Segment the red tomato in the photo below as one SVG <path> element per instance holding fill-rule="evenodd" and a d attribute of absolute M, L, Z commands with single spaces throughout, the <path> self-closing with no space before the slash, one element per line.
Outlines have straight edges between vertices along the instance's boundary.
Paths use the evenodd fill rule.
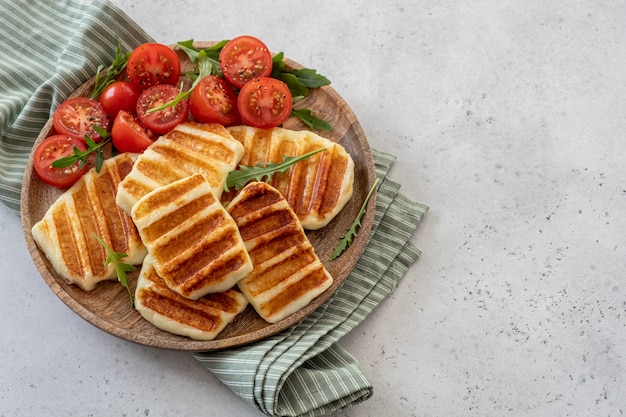
<path fill-rule="evenodd" d="M 115 81 L 109 85 L 103 90 L 98 99 L 104 110 L 110 117 L 110 119 L 115 119 L 119 111 L 122 110 L 133 113 L 136 111 L 136 103 L 142 91 L 136 86 L 126 81 Z"/>
<path fill-rule="evenodd" d="M 144 91 L 138 99 L 137 108 L 137 115 L 142 125 L 156 134 L 165 134 L 187 119 L 188 115 L 188 99 L 184 99 L 180 101 L 174 106 L 169 106 L 163 110 L 146 113 L 151 109 L 156 108 L 173 100 L 179 93 L 179 89 L 171 85 L 161 84 L 149 88 Z"/>
<path fill-rule="evenodd" d="M 195 119 L 200 122 L 209 123 L 218 123 L 224 125 L 229 125 L 233 124 L 239 120 L 239 116 L 237 108 L 237 96 L 233 88 L 224 79 L 210 74 L 201 80 L 192 91 L 189 100 L 189 110 Z"/>
<path fill-rule="evenodd" d="M 271 53 L 265 44 L 257 38 L 250 36 L 241 36 L 231 40 L 224 45 L 219 55 L 220 67 L 224 77 L 230 84 L 237 88 L 242 88 L 245 83 L 253 78 L 262 77 L 270 77 L 272 70 L 272 57 Z"/>
<path fill-rule="evenodd" d="M 134 84 L 143 90 L 149 87 L 160 84 L 176 84 L 179 78 L 181 70 L 181 66 L 179 57 L 171 48 L 166 45 L 158 43 L 146 43 L 135 48 L 129 57 L 126 70 L 130 82 Z"/>
<path fill-rule="evenodd" d="M 111 134 L 113 144 L 118 151 L 123 152 L 128 152 L 139 153 L 144 151 L 153 141 L 151 132 L 141 125 L 132 114 L 124 110 L 120 110 L 113 123 Z"/>
<path fill-rule="evenodd" d="M 287 85 L 278 79 L 264 77 L 252 80 L 245 84 L 239 93 L 238 100 L 238 109 L 243 122 L 254 127 L 263 128 L 269 128 L 281 125 L 290 115 L 292 108 L 292 96 Z"/>
<path fill-rule="evenodd" d="M 74 147 L 76 146 L 82 151 L 86 150 L 85 144 L 78 138 L 65 135 L 53 135 L 43 140 L 35 149 L 33 156 L 33 162 L 34 168 L 38 175 L 45 183 L 56 187 L 67 188 L 76 182 L 87 170 L 87 166 L 80 167 L 78 162 L 66 168 L 56 168 L 51 165 L 57 159 L 74 154 Z"/>
<path fill-rule="evenodd" d="M 61 103 L 53 114 L 53 123 L 56 133 L 78 138 L 84 141 L 85 134 L 95 141 L 101 140 L 101 136 L 94 130 L 94 126 L 99 126 L 106 130 L 109 125 L 109 117 L 102 106 L 99 101 L 85 97 L 78 97 L 68 99 Z"/>

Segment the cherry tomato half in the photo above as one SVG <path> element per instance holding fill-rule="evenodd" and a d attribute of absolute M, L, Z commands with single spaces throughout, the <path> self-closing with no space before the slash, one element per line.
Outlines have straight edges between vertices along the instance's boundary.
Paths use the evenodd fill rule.
<path fill-rule="evenodd" d="M 238 109 L 243 122 L 254 127 L 263 128 L 269 128 L 281 125 L 290 115 L 292 108 L 292 96 L 287 85 L 283 82 L 277 79 L 266 77 L 262 77 L 250 81 L 243 86 L 239 93 L 238 100 Z"/>
<path fill-rule="evenodd" d="M 113 123 L 111 134 L 113 144 L 118 151 L 123 152 L 128 152 L 139 153 L 144 151 L 149 145 L 153 143 L 152 133 L 139 123 L 137 119 L 130 113 L 124 110 L 120 110 Z"/>
<path fill-rule="evenodd" d="M 85 97 L 77 97 L 64 100 L 58 107 L 53 114 L 53 123 L 56 133 L 69 136 L 75 137 L 83 141 L 86 134 L 95 141 L 101 140 L 101 136 L 94 130 L 94 126 L 98 126 L 106 130 L 109 125 L 109 117 L 102 106 L 99 101 Z"/>
<path fill-rule="evenodd" d="M 174 106 L 169 106 L 164 109 L 148 113 L 148 110 L 159 107 L 173 100 L 179 93 L 179 89 L 171 85 L 161 84 L 149 88 L 144 91 L 139 98 L 137 104 L 137 115 L 142 125 L 156 134 L 165 134 L 187 119 L 188 115 L 188 99 L 184 99 L 180 101 Z"/>
<path fill-rule="evenodd" d="M 102 92 L 98 98 L 105 112 L 109 115 L 111 120 L 114 120 L 120 110 L 124 110 L 133 113 L 136 111 L 136 103 L 142 91 L 136 86 L 126 81 L 115 81 L 107 86 Z"/>
<path fill-rule="evenodd" d="M 253 78 L 262 77 L 270 77 L 272 70 L 272 57 L 271 53 L 265 44 L 260 40 L 251 36 L 241 36 L 233 39 L 225 44 L 219 54 L 220 68 L 225 79 L 232 85 L 237 88 L 242 88 L 245 83 Z"/>
<path fill-rule="evenodd" d="M 201 80 L 192 91 L 189 100 L 189 110 L 195 119 L 200 122 L 209 123 L 218 123 L 226 126 L 236 123 L 239 119 L 239 114 L 237 108 L 237 96 L 234 89 L 224 79 L 210 74 Z"/>
<path fill-rule="evenodd" d="M 129 57 L 126 70 L 129 81 L 137 86 L 142 90 L 155 85 L 162 84 L 176 84 L 179 78 L 181 70 L 181 66 L 179 57 L 171 48 L 166 45 L 158 43 L 146 43 L 135 48 Z"/>
<path fill-rule="evenodd" d="M 56 168 L 51 165 L 56 160 L 74 154 L 74 146 L 83 151 L 87 148 L 81 139 L 65 135 L 53 135 L 43 140 L 35 149 L 33 156 L 33 161 L 34 169 L 42 180 L 49 185 L 61 188 L 67 188 L 76 182 L 87 170 L 87 165 L 81 168 L 78 162 L 66 168 Z"/>

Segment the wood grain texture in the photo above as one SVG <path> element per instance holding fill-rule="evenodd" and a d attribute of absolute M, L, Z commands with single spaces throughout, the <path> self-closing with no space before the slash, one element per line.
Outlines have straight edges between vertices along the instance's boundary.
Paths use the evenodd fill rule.
<path fill-rule="evenodd" d="M 49 207 L 63 191 L 42 183 L 33 168 L 31 159 L 26 166 L 21 198 L 21 218 L 25 239 L 33 261 L 44 280 L 55 294 L 73 311 L 88 322 L 113 335 L 140 344 L 169 349 L 192 351 L 203 351 L 218 350 L 243 345 L 263 339 L 296 324 L 317 308 L 334 293 L 347 277 L 365 248 L 374 217 L 375 194 L 370 200 L 358 235 L 348 249 L 337 259 L 330 261 L 330 255 L 356 217 L 375 178 L 374 163 L 367 139 L 356 117 L 348 105 L 332 87 L 325 86 L 312 90 L 308 98 L 297 103 L 294 107 L 313 109 L 317 116 L 330 122 L 333 127 L 333 131 L 315 131 L 321 135 L 344 146 L 355 162 L 355 179 L 353 196 L 336 218 L 327 226 L 319 230 L 306 232 L 318 256 L 334 279 L 333 285 L 303 309 L 275 324 L 270 324 L 261 319 L 250 306 L 229 325 L 212 341 L 197 341 L 160 330 L 142 318 L 138 312 L 131 307 L 126 289 L 116 282 L 103 282 L 92 292 L 85 292 L 78 287 L 67 283 L 57 275 L 44 255 L 32 239 L 31 227 L 42 218 Z M 297 119 L 291 118 L 284 123 L 285 128 L 299 130 L 308 128 Z M 37 139 L 36 145 L 53 132 L 52 121 L 48 120 Z M 93 79 L 79 88 L 72 96 L 87 95 L 93 87 Z M 178 51 L 185 69 L 191 65 L 184 53 Z M 130 284 L 133 292 L 136 284 L 137 273 L 130 275 Z M 285 58 L 288 68 L 301 68 L 302 66 Z M 196 45 L 201 48 L 209 46 L 213 42 L 200 42 Z"/>

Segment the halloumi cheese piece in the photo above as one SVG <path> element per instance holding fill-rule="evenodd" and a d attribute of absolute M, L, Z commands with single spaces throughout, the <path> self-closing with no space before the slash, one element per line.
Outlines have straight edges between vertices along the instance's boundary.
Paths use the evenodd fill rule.
<path fill-rule="evenodd" d="M 248 126 L 236 126 L 227 128 L 232 135 L 243 144 L 245 151 L 240 161 L 241 165 L 252 166 L 264 162 L 281 162 L 284 156 L 298 156 L 322 148 L 326 150 L 292 166 L 286 174 L 275 174 L 270 183 L 283 194 L 305 229 L 314 230 L 324 227 L 338 214 L 352 196 L 354 179 L 354 163 L 352 157 L 341 145 L 307 130 L 298 131 L 281 128 L 261 129 Z"/>
<path fill-rule="evenodd" d="M 247 307 L 248 302 L 245 296 L 235 289 L 229 289 L 223 292 L 209 294 L 196 300 L 190 300 L 170 290 L 163 280 L 156 272 L 151 256 L 148 255 L 145 259 L 138 278 L 135 294 L 135 308 L 145 319 L 161 330 L 199 340 L 212 340 Z"/>
<path fill-rule="evenodd" d="M 95 238 L 96 234 L 114 251 L 127 254 L 123 261 L 129 264 L 140 264 L 146 254 L 146 249 L 129 215 L 118 207 L 115 201 L 117 186 L 130 171 L 136 158 L 135 154 L 125 153 L 105 160 L 99 174 L 93 167 L 50 206 L 43 218 L 32 227 L 31 231 L 34 240 L 50 262 L 55 271 L 66 281 L 77 285 L 87 291 L 93 290 L 99 282 L 116 278 L 115 266 L 111 263 L 105 269 L 106 251 Z"/>
<path fill-rule="evenodd" d="M 155 269 L 170 289 L 184 297 L 195 300 L 209 293 L 220 292 L 230 288 L 252 271 L 252 264 L 235 223 L 213 192 L 209 183 L 202 174 L 195 174 L 149 192 L 134 205 L 131 214 L 141 237 L 153 261 Z"/>
<path fill-rule="evenodd" d="M 238 286 L 261 317 L 272 324 L 303 308 L 332 285 L 333 279 L 321 263 L 294 212 L 278 190 L 264 182 L 254 182 L 245 186 L 226 208 L 237 224 L 255 269 L 249 275 L 238 282 Z"/>
<path fill-rule="evenodd" d="M 187 122 L 177 125 L 172 131 L 160 137 L 145 150 L 138 158 L 129 175 L 120 183 L 117 195 L 117 204 L 129 214 L 133 205 L 142 197 L 156 188 L 197 173 L 203 174 L 210 184 L 214 193 L 219 198 L 223 191 L 227 173 L 236 168 L 244 151 L 243 147 L 222 125 Z"/>

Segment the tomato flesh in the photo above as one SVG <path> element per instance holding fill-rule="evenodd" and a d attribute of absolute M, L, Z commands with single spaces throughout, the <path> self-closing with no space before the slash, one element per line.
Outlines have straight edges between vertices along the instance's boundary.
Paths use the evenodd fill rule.
<path fill-rule="evenodd" d="M 287 85 L 278 79 L 263 77 L 248 81 L 239 92 L 238 101 L 238 108 L 242 121 L 251 126 L 261 128 L 271 128 L 281 125 L 290 115 L 292 108 L 292 96 Z"/>
<path fill-rule="evenodd" d="M 158 43 L 146 43 L 135 48 L 129 57 L 126 70 L 129 81 L 141 89 L 145 89 L 160 84 L 167 84 L 171 85 L 176 84 L 180 76 L 181 68 L 180 59 L 174 50 L 166 45 Z"/>
<path fill-rule="evenodd" d="M 272 57 L 271 53 L 265 44 L 260 40 L 251 36 L 240 36 L 231 40 L 224 45 L 219 55 L 220 68 L 225 79 L 236 88 L 242 88 L 246 82 L 258 77 L 269 77 L 272 72 Z"/>
<path fill-rule="evenodd" d="M 188 99 L 184 99 L 180 101 L 174 106 L 169 106 L 162 110 L 158 110 L 150 113 L 147 111 L 161 106 L 173 100 L 179 93 L 179 88 L 170 85 L 162 84 L 147 88 L 138 99 L 136 111 L 141 124 L 156 134 L 165 134 L 187 119 L 188 115 Z"/>
<path fill-rule="evenodd" d="M 193 89 L 189 98 L 189 110 L 195 119 L 200 122 L 209 123 L 218 123 L 226 126 L 236 123 L 239 119 L 239 115 L 237 107 L 237 96 L 234 89 L 223 79 L 213 75 L 209 75 L 202 79 L 198 85 Z"/>
<path fill-rule="evenodd" d="M 87 165 L 81 168 L 79 162 L 64 168 L 55 168 L 51 164 L 58 159 L 74 154 L 74 146 L 83 151 L 87 148 L 80 139 L 65 135 L 53 135 L 43 140 L 35 149 L 33 155 L 33 164 L 35 170 L 44 183 L 49 185 L 61 188 L 66 188 L 74 184 L 87 170 Z"/>
<path fill-rule="evenodd" d="M 132 83 L 125 81 L 115 81 L 109 85 L 103 90 L 98 99 L 104 110 L 109 116 L 111 120 L 114 120 L 120 110 L 124 110 L 133 113 L 136 111 L 136 103 L 142 91 Z"/>
<path fill-rule="evenodd" d="M 147 147 L 153 143 L 152 133 L 142 126 L 132 114 L 124 110 L 120 110 L 113 123 L 111 134 L 113 144 L 118 151 L 125 152 L 139 153 L 144 151 Z"/>
<path fill-rule="evenodd" d="M 102 106 L 99 101 L 85 97 L 77 97 L 64 100 L 58 107 L 53 114 L 53 125 L 57 134 L 65 135 L 74 137 L 84 141 L 84 136 L 87 135 L 94 141 L 99 141 L 101 137 L 94 128 L 95 125 L 107 130 L 109 125 L 109 117 Z"/>

